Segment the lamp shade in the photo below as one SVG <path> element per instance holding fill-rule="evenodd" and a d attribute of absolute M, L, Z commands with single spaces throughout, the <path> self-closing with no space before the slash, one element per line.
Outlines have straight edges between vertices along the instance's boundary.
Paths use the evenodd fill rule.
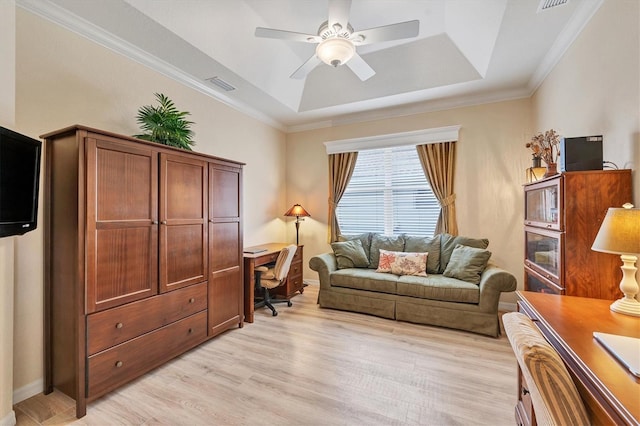
<path fill-rule="evenodd" d="M 355 52 L 355 47 L 351 41 L 343 38 L 329 38 L 319 43 L 316 49 L 316 55 L 325 63 L 336 67 L 345 63 L 352 58 Z"/>
<path fill-rule="evenodd" d="M 640 209 L 628 208 L 609 208 L 592 246 L 592 250 L 606 253 L 635 255 L 640 254 Z"/>
<path fill-rule="evenodd" d="M 310 217 L 310 214 L 299 204 L 294 204 L 288 211 L 284 213 L 284 216 L 307 217 Z"/>

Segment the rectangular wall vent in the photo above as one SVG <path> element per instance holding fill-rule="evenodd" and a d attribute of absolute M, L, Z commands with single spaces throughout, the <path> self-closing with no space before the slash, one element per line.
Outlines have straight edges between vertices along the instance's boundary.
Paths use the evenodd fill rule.
<path fill-rule="evenodd" d="M 216 76 L 214 77 L 208 78 L 205 80 L 220 88 L 227 92 L 235 90 L 236 88 L 230 84 L 220 78 Z"/>
<path fill-rule="evenodd" d="M 539 7 L 538 5 L 537 13 L 556 7 L 565 5 L 570 1 L 568 0 L 540 0 Z"/>

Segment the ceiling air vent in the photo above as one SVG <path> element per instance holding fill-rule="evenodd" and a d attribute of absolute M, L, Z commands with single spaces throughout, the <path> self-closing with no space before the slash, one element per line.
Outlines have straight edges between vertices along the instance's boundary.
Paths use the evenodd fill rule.
<path fill-rule="evenodd" d="M 207 81 L 227 92 L 235 90 L 236 88 L 230 84 L 220 78 L 216 76 L 215 77 L 207 78 L 206 81 Z"/>
<path fill-rule="evenodd" d="M 570 0 L 540 0 L 539 7 L 538 5 L 537 13 L 556 7 L 562 6 L 567 4 Z"/>

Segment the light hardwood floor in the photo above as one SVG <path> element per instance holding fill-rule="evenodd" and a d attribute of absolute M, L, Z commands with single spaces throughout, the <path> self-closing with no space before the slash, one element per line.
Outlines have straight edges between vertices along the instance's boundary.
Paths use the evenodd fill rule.
<path fill-rule="evenodd" d="M 278 304 L 278 317 L 272 317 L 267 309 L 258 309 L 254 323 L 227 332 L 112 393 L 90 404 L 86 416 L 78 420 L 74 419 L 74 401 L 57 391 L 47 396 L 39 394 L 14 406 L 18 425 L 58 424 L 97 425 L 456 425 L 513 425 L 516 393 L 516 362 L 505 336 L 498 339 L 453 330 L 393 321 L 365 315 L 322 309 L 316 305 L 317 286 L 308 286 L 303 294 L 293 298 L 294 307 Z"/>

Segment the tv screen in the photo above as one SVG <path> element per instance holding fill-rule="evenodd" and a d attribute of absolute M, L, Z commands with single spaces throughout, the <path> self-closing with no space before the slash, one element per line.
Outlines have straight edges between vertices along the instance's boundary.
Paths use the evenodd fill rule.
<path fill-rule="evenodd" d="M 16 235 L 22 235 L 37 228 L 37 219 L 39 184 L 41 149 L 41 142 L 0 126 L 0 237 Z"/>

